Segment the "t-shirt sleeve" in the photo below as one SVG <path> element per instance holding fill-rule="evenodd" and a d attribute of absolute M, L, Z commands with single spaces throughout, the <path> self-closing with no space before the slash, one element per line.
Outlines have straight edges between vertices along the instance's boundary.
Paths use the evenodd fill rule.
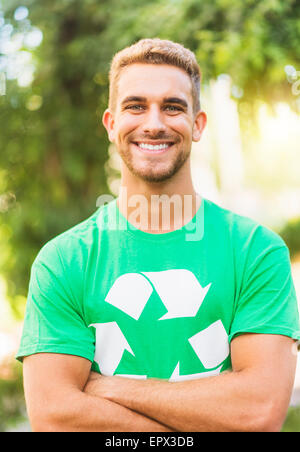
<path fill-rule="evenodd" d="M 296 340 L 300 340 L 299 316 L 298 307 L 295 289 L 292 278 L 289 250 L 279 236 L 273 234 L 271 241 L 269 235 L 263 247 L 258 239 L 255 244 L 250 250 L 245 258 L 245 267 L 239 294 L 237 298 L 235 312 L 230 331 L 229 342 L 236 336 L 243 333 L 260 333 L 285 335 L 293 338 Z"/>
<path fill-rule="evenodd" d="M 63 262 L 59 250 L 52 240 L 43 247 L 32 265 L 29 286 L 26 310 L 20 346 L 16 358 L 21 361 L 25 356 L 44 352 L 77 355 L 85 358 L 93 362 L 95 348 L 94 341 L 94 334 L 84 321 L 80 297 L 76 295 L 70 284 L 72 268 L 68 269 Z"/>

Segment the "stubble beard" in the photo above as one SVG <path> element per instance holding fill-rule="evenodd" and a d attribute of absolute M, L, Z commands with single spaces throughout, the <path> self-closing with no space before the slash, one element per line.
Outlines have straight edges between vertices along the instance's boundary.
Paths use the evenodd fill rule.
<path fill-rule="evenodd" d="M 190 156 L 191 151 L 185 152 L 183 150 L 170 162 L 164 168 L 158 169 L 155 168 L 155 161 L 153 166 L 149 159 L 149 165 L 145 166 L 141 168 L 134 164 L 133 154 L 128 147 L 127 150 L 120 148 L 118 151 L 121 158 L 124 163 L 130 172 L 135 176 L 147 182 L 152 183 L 159 183 L 164 182 L 172 178 L 182 167 Z"/>

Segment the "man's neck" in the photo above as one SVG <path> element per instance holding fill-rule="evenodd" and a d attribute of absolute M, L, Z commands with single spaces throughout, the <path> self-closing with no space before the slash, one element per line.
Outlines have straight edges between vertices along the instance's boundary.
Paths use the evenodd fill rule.
<path fill-rule="evenodd" d="M 156 234 L 170 232 L 180 228 L 192 220 L 201 205 L 201 196 L 196 193 L 192 184 L 179 187 L 175 187 L 170 184 L 164 186 L 156 184 L 141 184 L 141 186 L 133 188 L 123 183 L 121 186 L 117 203 L 119 210 L 126 219 L 137 228 L 145 232 Z"/>

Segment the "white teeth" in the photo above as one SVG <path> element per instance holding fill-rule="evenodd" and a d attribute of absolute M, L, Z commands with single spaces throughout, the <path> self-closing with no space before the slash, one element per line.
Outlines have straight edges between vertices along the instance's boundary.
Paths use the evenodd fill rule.
<path fill-rule="evenodd" d="M 140 143 L 139 142 L 138 146 L 143 149 L 152 150 L 160 150 L 165 149 L 169 147 L 169 144 L 151 145 L 152 144 Z"/>

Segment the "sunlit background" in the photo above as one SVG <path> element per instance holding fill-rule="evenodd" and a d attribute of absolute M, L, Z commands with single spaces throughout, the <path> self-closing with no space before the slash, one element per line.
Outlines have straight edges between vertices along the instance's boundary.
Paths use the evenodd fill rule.
<path fill-rule="evenodd" d="M 25 412 L 21 380 L 21 366 L 13 360 L 21 333 L 30 267 L 37 252 L 46 241 L 89 216 L 96 207 L 96 198 L 102 193 L 118 194 L 120 179 L 120 160 L 114 148 L 110 146 L 99 121 L 107 101 L 107 74 L 110 60 L 114 52 L 142 37 L 158 37 L 176 40 L 195 51 L 202 69 L 201 105 L 208 116 L 208 123 L 201 142 L 194 145 L 192 151 L 192 173 L 195 189 L 205 197 L 240 214 L 248 216 L 281 234 L 290 248 L 294 281 L 299 301 L 300 297 L 300 62 L 299 41 L 296 37 L 300 26 L 300 9 L 297 1 L 218 0 L 213 7 L 208 1 L 187 0 L 110 2 L 90 0 L 85 5 L 75 0 L 32 1 L 2 1 L 0 6 L 0 275 L 0 430 L 29 430 Z M 292 407 L 300 404 L 300 362 L 298 366 L 290 412 L 286 429 L 300 430 L 300 419 Z"/>

